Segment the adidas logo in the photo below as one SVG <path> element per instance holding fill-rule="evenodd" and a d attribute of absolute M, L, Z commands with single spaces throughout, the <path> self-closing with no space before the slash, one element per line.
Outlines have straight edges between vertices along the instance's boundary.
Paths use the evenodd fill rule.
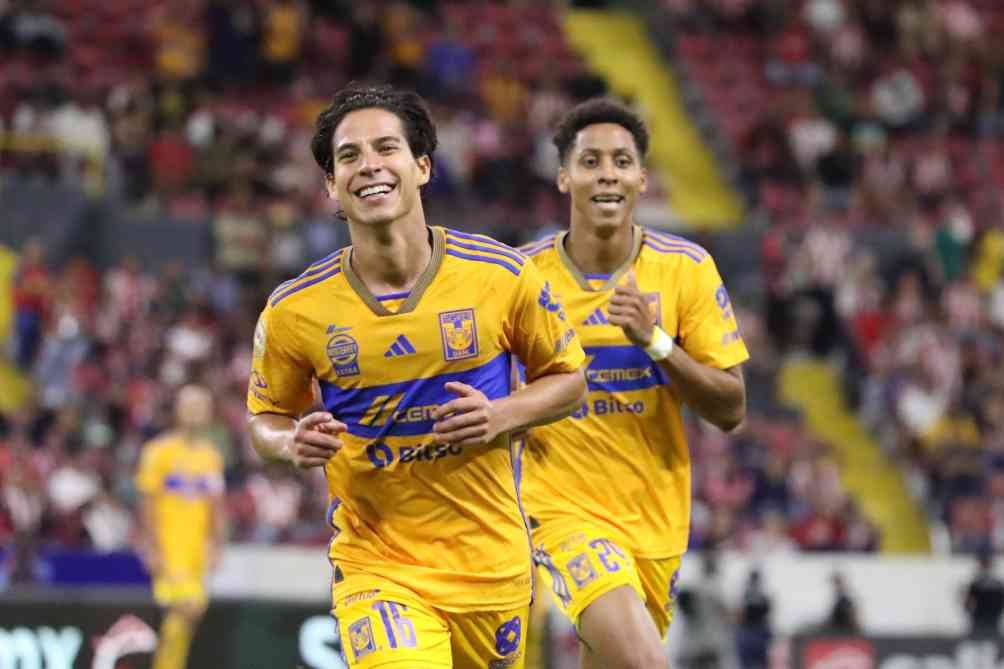
<path fill-rule="evenodd" d="M 407 338 L 403 335 L 399 335 L 389 349 L 384 353 L 384 357 L 394 357 L 406 355 L 415 354 L 416 350 Z"/>
<path fill-rule="evenodd" d="M 582 323 L 582 325 L 604 325 L 609 324 L 609 321 L 601 309 L 602 308 L 598 308 L 590 314 Z"/>

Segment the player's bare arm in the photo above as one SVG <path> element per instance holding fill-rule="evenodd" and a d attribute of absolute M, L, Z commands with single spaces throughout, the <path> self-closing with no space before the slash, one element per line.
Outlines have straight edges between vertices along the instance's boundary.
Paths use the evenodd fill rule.
<path fill-rule="evenodd" d="M 670 354 L 658 362 L 673 381 L 683 400 L 703 418 L 725 431 L 732 431 L 744 420 L 746 402 L 744 381 L 740 365 L 723 370 L 697 362 L 679 346 L 673 346 Z M 647 349 L 652 345 L 656 326 L 654 316 L 638 286 L 633 272 L 629 272 L 625 282 L 615 287 L 609 306 L 609 319 L 611 323 L 621 327 L 628 339 L 637 346 Z"/>
<path fill-rule="evenodd" d="M 583 370 L 573 372 L 551 374 L 540 377 L 509 396 L 493 401 L 488 400 L 479 390 L 465 384 L 453 382 L 444 384 L 447 390 L 459 396 L 455 399 L 440 406 L 434 413 L 434 435 L 437 442 L 461 445 L 479 445 L 489 443 L 498 435 L 552 422 L 568 416 L 585 401 L 586 385 Z"/>
<path fill-rule="evenodd" d="M 156 575 L 160 572 L 162 564 L 162 554 L 156 530 L 157 520 L 154 511 L 154 504 L 149 494 L 142 494 L 140 502 L 141 512 L 141 528 L 140 553 L 148 572 L 152 575 Z"/>
<path fill-rule="evenodd" d="M 224 503 L 224 495 L 221 493 L 213 495 L 211 503 L 211 511 L 212 533 L 209 544 L 207 559 L 207 564 L 210 570 L 214 569 L 218 566 L 220 557 L 223 549 L 226 543 L 226 511 Z"/>
<path fill-rule="evenodd" d="M 290 417 L 272 413 L 264 413 L 253 415 L 249 418 L 249 428 L 253 445 L 258 454 L 265 460 L 282 461 L 289 462 L 302 469 L 324 466 L 341 448 L 342 444 L 338 436 L 346 431 L 347 426 L 333 417 L 329 412 L 315 411 L 297 420 Z"/>

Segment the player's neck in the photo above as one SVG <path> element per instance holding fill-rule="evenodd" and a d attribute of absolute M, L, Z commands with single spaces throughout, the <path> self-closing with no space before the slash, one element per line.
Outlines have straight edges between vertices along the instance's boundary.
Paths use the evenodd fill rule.
<path fill-rule="evenodd" d="M 349 225 L 353 245 L 351 259 L 352 269 L 372 293 L 377 294 L 406 291 L 412 288 L 427 267 L 432 255 L 432 249 L 429 230 L 423 220 L 398 220 L 383 226 Z"/>
<path fill-rule="evenodd" d="M 565 241 L 565 249 L 576 267 L 583 273 L 609 274 L 621 267 L 628 260 L 633 248 L 634 227 L 629 220 L 615 227 L 601 228 L 585 223 L 577 223 L 574 219 Z"/>

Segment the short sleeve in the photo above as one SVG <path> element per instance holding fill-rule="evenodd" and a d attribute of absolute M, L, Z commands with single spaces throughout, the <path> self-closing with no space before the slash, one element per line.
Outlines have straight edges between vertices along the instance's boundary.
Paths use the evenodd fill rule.
<path fill-rule="evenodd" d="M 511 351 L 525 368 L 525 378 L 530 382 L 548 374 L 573 372 L 580 368 L 586 359 L 574 328 L 567 318 L 558 298 L 532 262 L 526 262 L 518 279 L 510 312 L 504 323 L 504 329 L 509 341 Z"/>
<path fill-rule="evenodd" d="M 681 345 L 688 354 L 700 363 L 723 369 L 737 365 L 748 359 L 749 355 L 741 336 L 734 309 L 726 289 L 710 254 L 697 265 L 692 281 L 688 281 L 681 287 L 680 302 L 681 314 L 678 333 Z"/>
<path fill-rule="evenodd" d="M 266 305 L 257 322 L 254 334 L 251 377 L 248 385 L 247 406 L 250 414 L 273 413 L 297 417 L 312 404 L 312 390 L 313 370 L 308 361 L 304 359 L 298 350 L 294 329 L 288 325 L 289 313 Z"/>
<path fill-rule="evenodd" d="M 209 443 L 209 470 L 207 473 L 207 478 L 210 495 L 218 496 L 223 494 L 225 489 L 224 476 L 224 465 L 223 458 L 211 443 Z"/>
<path fill-rule="evenodd" d="M 145 445 L 142 452 L 134 481 L 137 490 L 144 494 L 152 494 L 162 489 L 162 481 L 164 474 L 159 455 L 161 450 L 155 446 Z"/>

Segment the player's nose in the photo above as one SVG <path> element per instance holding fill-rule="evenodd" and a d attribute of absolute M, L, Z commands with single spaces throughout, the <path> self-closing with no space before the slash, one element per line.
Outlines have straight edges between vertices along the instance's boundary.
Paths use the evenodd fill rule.
<path fill-rule="evenodd" d="M 601 164 L 598 173 L 600 182 L 605 184 L 616 183 L 618 180 L 617 173 L 612 161 L 604 160 Z"/>
<path fill-rule="evenodd" d="M 378 171 L 383 168 L 383 162 L 382 157 L 379 152 L 371 149 L 368 149 L 363 151 L 360 157 L 360 162 L 359 169 L 362 174 L 369 174 Z"/>

